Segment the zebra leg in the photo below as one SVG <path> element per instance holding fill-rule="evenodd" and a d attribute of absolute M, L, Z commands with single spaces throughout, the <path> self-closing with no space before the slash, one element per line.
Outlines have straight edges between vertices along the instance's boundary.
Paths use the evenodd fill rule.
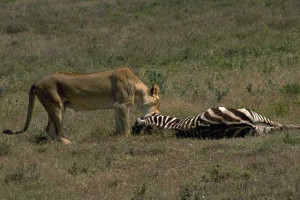
<path fill-rule="evenodd" d="M 256 125 L 255 127 L 255 131 L 254 132 L 258 134 L 256 135 L 260 135 L 273 132 L 274 131 L 283 130 L 283 127 L 273 127 L 260 125 Z"/>
<path fill-rule="evenodd" d="M 261 134 L 260 130 L 258 126 L 254 126 L 254 129 L 252 131 L 252 136 L 259 136 Z"/>

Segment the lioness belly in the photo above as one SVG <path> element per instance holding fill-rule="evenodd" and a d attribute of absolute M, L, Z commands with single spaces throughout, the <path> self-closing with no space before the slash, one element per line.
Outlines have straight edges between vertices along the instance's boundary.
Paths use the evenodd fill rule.
<path fill-rule="evenodd" d="M 110 79 L 107 77 L 105 78 L 101 76 L 92 75 L 88 76 L 83 75 L 82 77 L 75 77 L 78 79 L 70 78 L 65 78 L 64 81 L 60 80 L 59 83 L 59 87 L 64 100 L 66 102 L 66 106 L 72 108 L 76 110 L 89 110 L 108 109 L 112 108 L 114 103 L 114 90 L 111 83 Z"/>
<path fill-rule="evenodd" d="M 69 98 L 69 99 L 65 101 L 65 106 L 69 108 L 73 109 L 77 111 L 87 111 L 103 109 L 109 109 L 113 108 L 114 101 L 112 98 L 104 97 L 97 97 L 99 98 L 91 97 L 88 97 L 84 98 Z"/>

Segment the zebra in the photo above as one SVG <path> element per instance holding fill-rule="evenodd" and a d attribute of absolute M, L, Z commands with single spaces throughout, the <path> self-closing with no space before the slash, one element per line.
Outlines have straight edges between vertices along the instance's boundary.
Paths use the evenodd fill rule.
<path fill-rule="evenodd" d="M 156 114 L 146 117 L 137 118 L 135 125 L 133 129 L 136 133 L 144 127 L 155 126 L 164 129 L 175 129 L 177 137 L 199 137 L 203 139 L 209 139 L 207 138 L 215 139 L 237 137 L 244 137 L 247 135 L 258 135 L 275 131 L 279 131 L 293 129 L 300 129 L 300 126 L 289 125 L 285 125 L 272 121 L 261 115 L 253 111 L 244 108 L 238 109 L 234 109 L 222 107 L 217 107 L 215 108 L 211 108 L 202 113 L 201 113 L 196 116 L 190 116 L 182 120 L 175 117 Z"/>

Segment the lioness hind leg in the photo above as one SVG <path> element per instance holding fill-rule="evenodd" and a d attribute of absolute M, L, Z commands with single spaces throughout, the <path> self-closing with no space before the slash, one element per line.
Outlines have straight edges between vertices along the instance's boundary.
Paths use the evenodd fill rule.
<path fill-rule="evenodd" d="M 45 129 L 45 130 L 50 137 L 50 138 L 54 140 L 55 139 L 57 139 L 57 134 L 56 136 L 55 128 L 50 116 L 48 114 L 48 123 Z"/>
<path fill-rule="evenodd" d="M 54 125 L 57 136 L 59 140 L 66 144 L 70 144 L 71 142 L 67 139 L 65 137 L 63 130 L 63 109 L 58 107 L 48 112 L 51 117 L 52 121 Z"/>
<path fill-rule="evenodd" d="M 56 133 L 56 129 L 50 115 L 48 113 L 48 123 L 45 129 L 45 130 L 50 137 L 50 138 L 54 140 L 57 139 L 58 135 Z M 62 114 L 62 120 L 61 125 L 62 123 L 62 130 L 63 128 L 63 122 L 65 111 L 66 110 L 64 106 Z M 66 135 L 64 133 L 64 131 L 63 129 L 62 136 Z"/>
<path fill-rule="evenodd" d="M 46 110 L 49 116 L 48 123 L 46 130 L 49 135 L 52 139 L 56 139 L 60 140 L 64 143 L 67 144 L 72 143 L 64 137 L 63 130 L 63 118 L 64 108 L 59 96 L 54 94 L 38 93 L 37 95 L 40 101 Z M 55 133 L 57 134 L 52 134 L 52 124 L 54 125 Z"/>
<path fill-rule="evenodd" d="M 114 112 L 115 116 L 116 128 L 117 133 L 125 134 L 126 135 L 130 135 L 129 117 L 129 109 L 127 105 L 128 104 L 120 104 L 116 103 L 114 106 Z"/>

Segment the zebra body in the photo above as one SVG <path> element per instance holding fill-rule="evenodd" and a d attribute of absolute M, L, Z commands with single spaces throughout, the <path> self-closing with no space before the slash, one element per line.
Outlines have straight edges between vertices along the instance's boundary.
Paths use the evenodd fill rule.
<path fill-rule="evenodd" d="M 292 125 L 288 126 L 272 121 L 261 115 L 253 111 L 244 108 L 240 109 L 230 109 L 223 107 L 218 107 L 209 109 L 202 113 L 201 113 L 194 117 L 190 116 L 182 120 L 175 117 L 157 114 L 144 118 L 137 118 L 137 124 L 145 126 L 153 125 L 163 129 L 172 129 L 176 130 L 178 136 L 190 137 L 211 138 L 236 137 L 243 137 L 248 134 L 257 135 L 263 133 L 279 130 L 290 129 L 300 129 L 300 126 L 294 126 Z"/>

